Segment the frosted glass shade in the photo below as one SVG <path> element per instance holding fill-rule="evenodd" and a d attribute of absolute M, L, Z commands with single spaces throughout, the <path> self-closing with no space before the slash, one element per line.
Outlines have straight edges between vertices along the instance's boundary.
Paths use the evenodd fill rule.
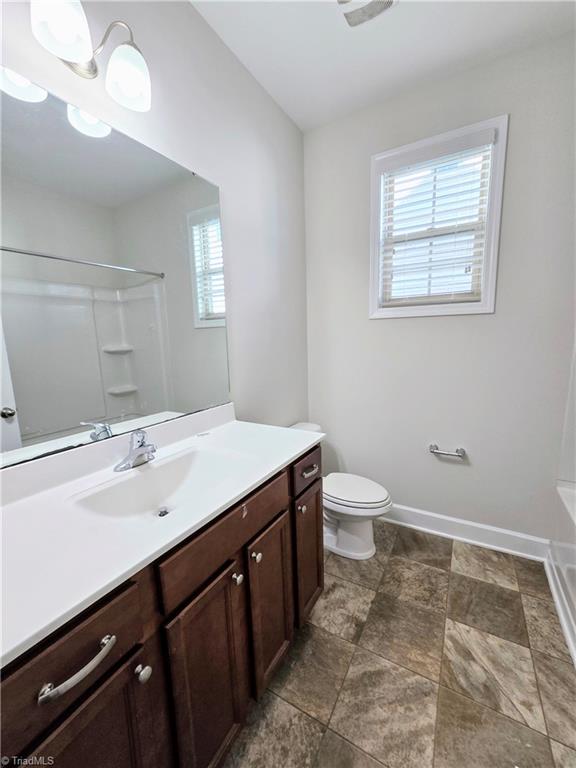
<path fill-rule="evenodd" d="M 87 20 L 81 2 L 77 0 L 31 0 L 31 25 L 34 36 L 41 45 L 47 50 L 58 57 L 69 62 L 82 63 L 90 61 L 93 56 L 92 42 Z"/>
<path fill-rule="evenodd" d="M 133 43 L 123 43 L 114 50 L 109 60 L 105 83 L 107 92 L 116 102 L 129 109 L 142 112 L 150 111 L 151 105 L 151 84 L 149 72 L 146 62 L 138 48 Z"/>
<path fill-rule="evenodd" d="M 102 138 L 108 136 L 111 132 L 111 127 L 101 121 L 97 118 L 73 105 L 67 104 L 67 116 L 70 124 L 78 131 L 87 136 L 97 138 Z"/>
<path fill-rule="evenodd" d="M 4 92 L 13 97 L 28 102 L 43 102 L 47 97 L 47 91 L 31 82 L 31 81 L 10 69 L 0 66 L 0 89 Z"/>

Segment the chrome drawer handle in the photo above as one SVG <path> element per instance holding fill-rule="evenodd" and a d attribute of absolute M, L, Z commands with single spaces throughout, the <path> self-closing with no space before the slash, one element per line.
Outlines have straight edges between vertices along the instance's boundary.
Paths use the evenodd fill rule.
<path fill-rule="evenodd" d="M 261 552 L 257 553 L 256 552 L 252 552 L 251 556 L 255 561 L 258 564 L 262 561 L 263 557 L 262 553 Z"/>
<path fill-rule="evenodd" d="M 308 479 L 314 476 L 318 473 L 319 469 L 319 464 L 314 464 L 302 471 L 301 475 L 304 479 Z"/>
<path fill-rule="evenodd" d="M 37 703 L 42 704 L 60 697 L 87 677 L 109 654 L 116 643 L 117 639 L 115 635 L 106 635 L 100 642 L 100 650 L 92 660 L 88 662 L 85 666 L 63 683 L 55 687 L 53 683 L 47 683 L 43 685 L 38 694 Z"/>
<path fill-rule="evenodd" d="M 243 574 L 232 573 L 232 580 L 235 582 L 236 586 L 240 586 L 243 582 L 244 578 Z"/>
<path fill-rule="evenodd" d="M 302 513 L 306 513 L 307 511 L 307 506 L 305 505 L 299 505 L 298 507 L 298 511 Z"/>

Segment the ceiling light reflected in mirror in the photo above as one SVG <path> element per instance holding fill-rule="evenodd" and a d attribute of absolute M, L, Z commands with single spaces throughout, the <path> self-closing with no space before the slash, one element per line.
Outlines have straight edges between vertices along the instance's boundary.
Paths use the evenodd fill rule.
<path fill-rule="evenodd" d="M 18 73 L 6 67 L 0 66 L 0 89 L 5 93 L 20 100 L 32 103 L 38 103 L 44 101 L 47 97 L 47 91 L 33 83 L 29 80 Z"/>
<path fill-rule="evenodd" d="M 111 134 L 111 127 L 89 113 L 73 105 L 67 104 L 67 115 L 69 123 L 77 130 L 81 133 L 92 138 L 104 138 Z"/>

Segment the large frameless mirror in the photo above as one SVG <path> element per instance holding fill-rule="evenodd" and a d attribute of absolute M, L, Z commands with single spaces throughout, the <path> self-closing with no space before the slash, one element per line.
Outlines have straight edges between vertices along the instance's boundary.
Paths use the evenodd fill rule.
<path fill-rule="evenodd" d="M 48 94 L 42 101 L 29 102 L 2 93 L 1 217 L 1 273 L 2 375 L 0 431 L 3 466 L 163 421 L 229 401 L 223 258 L 218 188 L 156 152 Z"/>

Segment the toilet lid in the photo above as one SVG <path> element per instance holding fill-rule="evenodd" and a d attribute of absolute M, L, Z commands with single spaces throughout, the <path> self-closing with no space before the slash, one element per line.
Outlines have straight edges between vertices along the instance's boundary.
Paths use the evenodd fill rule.
<path fill-rule="evenodd" d="M 324 496 L 335 501 L 352 506 L 365 507 L 378 507 L 387 504 L 390 499 L 390 495 L 384 487 L 373 481 L 357 475 L 345 473 L 331 473 L 324 478 L 323 485 L 323 492 Z"/>

